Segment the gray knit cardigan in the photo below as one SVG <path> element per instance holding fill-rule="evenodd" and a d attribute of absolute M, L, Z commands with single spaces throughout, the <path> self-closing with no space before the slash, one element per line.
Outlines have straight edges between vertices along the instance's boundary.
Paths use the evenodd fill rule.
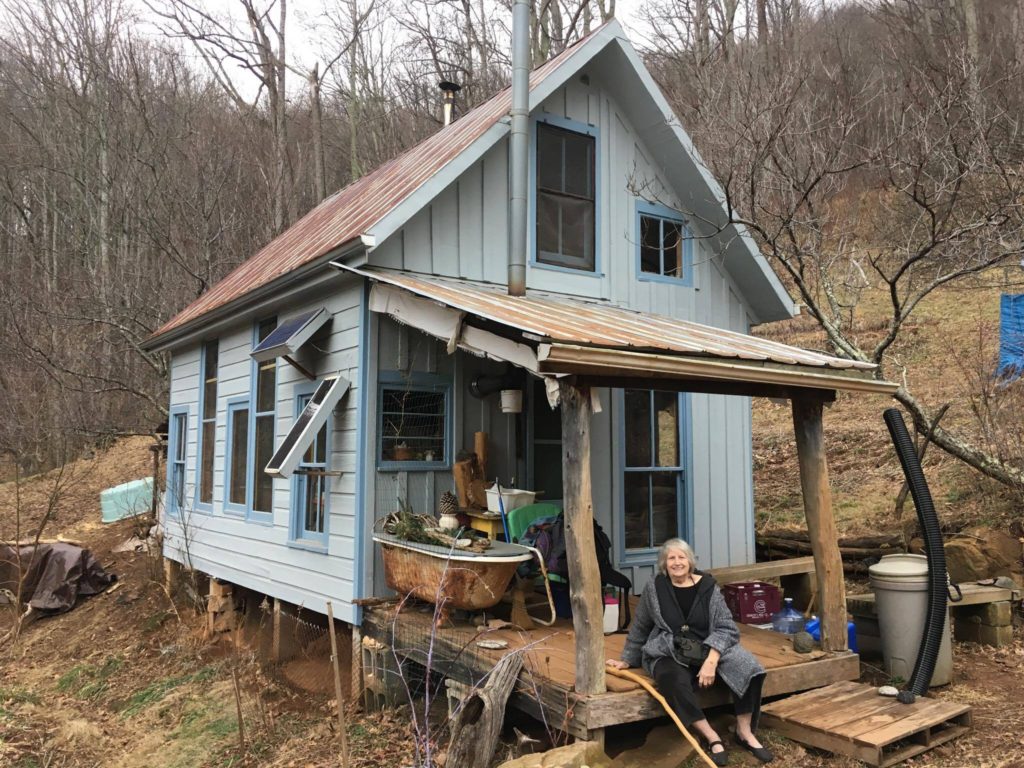
<path fill-rule="evenodd" d="M 756 658 L 739 644 L 739 632 L 719 588 L 710 574 L 702 574 L 702 579 L 711 579 L 713 588 L 710 592 L 708 612 L 710 633 L 703 644 L 717 650 L 721 655 L 716 674 L 736 696 L 743 696 L 752 679 L 765 674 L 764 669 Z M 654 578 L 650 578 L 645 586 L 635 615 L 631 623 L 621 658 L 632 667 L 642 666 L 645 672 L 653 677 L 654 663 L 663 658 L 672 658 L 673 640 L 672 632 L 661 613 Z"/>

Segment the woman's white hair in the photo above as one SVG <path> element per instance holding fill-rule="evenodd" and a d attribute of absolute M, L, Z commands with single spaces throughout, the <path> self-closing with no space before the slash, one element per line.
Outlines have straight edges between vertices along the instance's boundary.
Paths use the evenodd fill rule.
<path fill-rule="evenodd" d="M 673 549 L 682 551 L 688 560 L 692 569 L 697 569 L 697 558 L 691 546 L 684 540 L 680 538 L 670 538 L 663 543 L 659 549 L 657 558 L 656 571 L 658 574 L 667 575 L 667 559 L 669 551 Z"/>

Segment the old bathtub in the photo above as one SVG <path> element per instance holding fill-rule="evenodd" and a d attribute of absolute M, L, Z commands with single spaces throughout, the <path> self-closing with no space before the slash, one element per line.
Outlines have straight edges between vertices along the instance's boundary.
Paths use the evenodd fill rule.
<path fill-rule="evenodd" d="M 523 546 L 495 541 L 490 548 L 480 553 L 470 551 L 410 542 L 386 533 L 374 533 L 373 538 L 381 547 L 386 585 L 401 595 L 412 595 L 423 601 L 466 610 L 480 610 L 492 607 L 500 601 L 519 565 L 534 557 L 533 550 Z"/>

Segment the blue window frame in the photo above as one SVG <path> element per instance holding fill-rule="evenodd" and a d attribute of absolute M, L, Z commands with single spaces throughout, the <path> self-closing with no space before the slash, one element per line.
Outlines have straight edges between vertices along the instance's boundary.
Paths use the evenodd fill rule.
<path fill-rule="evenodd" d="M 450 467 L 452 450 L 451 445 L 452 421 L 451 398 L 451 384 L 445 377 L 423 373 L 382 372 L 379 377 L 378 398 L 378 432 L 377 463 L 379 468 L 390 470 L 432 470 Z"/>
<path fill-rule="evenodd" d="M 310 545 L 318 551 L 326 551 L 328 542 L 330 479 L 327 475 L 329 451 L 329 436 L 332 423 L 330 419 L 319 431 L 304 455 L 292 480 L 292 513 L 291 542 L 297 545 Z M 300 394 L 296 399 L 295 418 L 300 415 L 312 396 L 312 391 Z"/>
<path fill-rule="evenodd" d="M 275 358 L 260 362 L 253 361 L 250 412 L 250 465 L 248 518 L 258 522 L 270 523 L 273 519 L 273 479 L 263 471 L 274 452 L 275 436 L 277 383 L 276 378 L 277 362 Z M 257 322 L 254 328 L 253 347 L 257 346 L 273 332 L 277 325 L 276 316 Z"/>
<path fill-rule="evenodd" d="M 248 503 L 249 472 L 248 465 L 250 454 L 249 426 L 250 422 L 250 399 L 246 397 L 230 399 L 227 404 L 227 427 L 225 457 L 225 488 L 224 511 L 228 513 L 245 514 Z"/>
<path fill-rule="evenodd" d="M 204 511 L 212 510 L 214 479 L 218 377 L 219 345 L 217 340 L 204 342 L 201 355 L 198 445 L 197 490 L 196 509 Z"/>
<path fill-rule="evenodd" d="M 680 213 L 666 206 L 639 200 L 637 204 L 636 229 L 637 255 L 637 275 L 640 280 L 665 281 L 689 287 L 693 286 L 693 235 Z"/>
<path fill-rule="evenodd" d="M 598 273 L 599 259 L 598 191 L 600 187 L 599 139 L 597 127 L 545 113 L 534 122 L 530 172 L 531 265 L 539 267 L 592 275 Z"/>
<path fill-rule="evenodd" d="M 620 527 L 619 550 L 624 560 L 631 562 L 653 562 L 658 546 L 669 538 L 688 535 L 688 414 L 688 404 L 685 396 L 678 393 L 646 390 L 624 390 L 621 397 L 622 407 L 620 460 L 623 472 L 622 495 L 622 521 Z"/>
<path fill-rule="evenodd" d="M 169 515 L 179 515 L 184 507 L 185 496 L 186 463 L 188 431 L 188 411 L 186 407 L 171 408 L 168 435 L 168 460 L 165 505 L 166 510 Z"/>

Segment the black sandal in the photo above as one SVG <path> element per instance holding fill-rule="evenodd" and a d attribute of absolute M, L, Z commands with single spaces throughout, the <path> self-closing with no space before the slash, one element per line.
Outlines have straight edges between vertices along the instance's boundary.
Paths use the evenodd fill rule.
<path fill-rule="evenodd" d="M 716 766 L 727 766 L 729 758 L 724 744 L 720 739 L 707 743 L 707 754 Z M 717 753 L 712 751 L 715 745 L 719 745 L 722 746 L 722 751 Z"/>
<path fill-rule="evenodd" d="M 733 733 L 736 744 L 751 752 L 761 763 L 768 763 L 774 760 L 774 755 L 771 751 L 764 747 L 755 747 L 742 738 L 737 734 Z"/>

